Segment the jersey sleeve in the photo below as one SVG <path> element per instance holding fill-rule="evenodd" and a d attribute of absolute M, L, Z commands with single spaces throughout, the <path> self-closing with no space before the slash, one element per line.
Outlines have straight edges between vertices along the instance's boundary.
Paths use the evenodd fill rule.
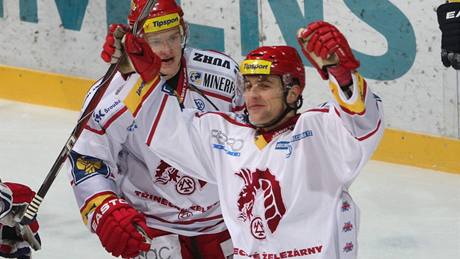
<path fill-rule="evenodd" d="M 341 120 L 342 124 L 352 136 L 363 143 L 366 143 L 369 147 L 366 153 L 372 153 L 376 147 L 380 140 L 383 129 L 383 111 L 382 102 L 379 96 L 372 92 L 364 78 L 357 72 L 352 75 L 353 81 L 351 97 L 347 98 L 347 96 L 339 86 L 339 85 L 333 76 L 330 77 L 329 86 L 332 92 L 335 111 Z"/>
<path fill-rule="evenodd" d="M 103 97 L 92 114 L 87 124 L 78 139 L 69 156 L 69 162 L 68 173 L 81 215 L 85 224 L 89 225 L 93 211 L 106 199 L 116 195 L 116 187 L 112 176 L 118 172 L 117 163 L 118 155 L 129 133 L 126 129 L 133 122 L 133 118 L 124 105 L 117 97 L 115 93 L 120 86 L 118 80 L 114 80 L 107 90 Z M 88 102 L 86 99 L 84 109 Z"/>
<path fill-rule="evenodd" d="M 204 136 L 209 136 L 206 133 L 210 127 L 206 125 L 206 120 L 198 115 L 201 114 L 193 109 L 181 109 L 176 98 L 165 94 L 162 100 L 162 112 L 158 117 L 157 123 L 152 130 L 151 135 L 148 141 L 149 148 L 162 159 L 181 171 L 185 172 L 191 176 L 205 181 L 211 183 L 216 183 L 216 177 L 214 173 L 214 168 L 209 149 L 205 148 L 204 144 L 208 141 Z"/>
<path fill-rule="evenodd" d="M 350 97 L 342 90 L 334 77 L 330 75 L 329 86 L 333 96 L 333 100 L 327 104 L 329 108 L 327 127 L 330 148 L 336 162 L 336 169 L 334 170 L 343 182 L 350 182 L 370 158 L 378 145 L 383 135 L 383 109 L 381 99 L 371 91 L 366 82 L 357 71 L 352 76 L 353 80 L 352 93 Z"/>

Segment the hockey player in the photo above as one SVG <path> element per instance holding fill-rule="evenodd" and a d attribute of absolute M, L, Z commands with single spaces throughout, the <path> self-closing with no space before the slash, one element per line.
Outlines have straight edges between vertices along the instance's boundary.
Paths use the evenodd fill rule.
<path fill-rule="evenodd" d="M 32 248 L 31 240 L 27 241 L 24 230 L 21 233 L 21 228 L 30 228 L 31 232 L 29 238 L 40 244 L 40 238 L 38 232 L 39 226 L 38 222 L 35 218 L 29 226 L 22 227 L 18 225 L 18 223 L 25 210 L 28 203 L 30 203 L 35 194 L 30 188 L 21 184 L 8 182 L 0 183 L 0 257 L 10 258 L 29 259 L 31 258 Z M 35 246 L 34 249 L 38 249 Z"/>
<path fill-rule="evenodd" d="M 113 80 L 86 127 L 74 147 L 70 157 L 71 167 L 69 171 L 73 187 L 83 220 L 99 238 L 104 248 L 114 256 L 133 257 L 150 249 L 148 258 L 223 258 L 233 253 L 232 244 L 221 213 L 216 185 L 187 176 L 183 171 L 177 170 L 148 150 L 147 145 L 160 103 L 150 101 L 167 92 L 177 97 L 182 106 L 205 111 L 231 111 L 235 106 L 232 102 L 239 79 L 238 65 L 230 58 L 220 53 L 185 47 L 188 32 L 181 7 L 173 0 L 159 0 L 150 12 L 139 37 L 128 32 L 127 26 L 111 25 L 101 57 L 108 62 L 115 62 L 126 53 L 129 58 L 122 61 L 119 72 Z M 135 0 L 132 4 L 128 20 L 133 25 L 147 1 Z M 151 244 L 144 236 L 152 238 Z"/>
<path fill-rule="evenodd" d="M 437 9 L 437 15 L 439 26 L 441 30 L 442 34 L 441 47 L 441 59 L 444 66 L 448 67 L 452 66 L 454 69 L 459 70 L 460 68 L 460 6 L 460 0 L 449 0 L 444 4 L 440 5 Z"/>
<path fill-rule="evenodd" d="M 148 142 L 150 149 L 176 168 L 208 182 L 217 184 L 224 218 L 232 238 L 235 258 L 285 258 L 289 257 L 322 258 L 356 258 L 357 248 L 358 210 L 347 190 L 376 147 L 383 133 L 382 110 L 380 99 L 370 90 L 365 81 L 356 70 L 359 66 L 344 36 L 331 24 L 319 20 L 300 30 L 297 36 L 304 54 L 317 69 L 323 79 L 329 79 L 329 87 L 332 93 L 332 100 L 300 114 L 296 112 L 302 101 L 301 94 L 305 86 L 304 69 L 301 59 L 294 48 L 286 46 L 260 47 L 250 52 L 240 66 L 244 79 L 244 98 L 247 109 L 247 116 L 228 113 L 202 112 L 186 109 L 181 110 L 176 100 L 166 93 L 162 99 L 159 119 L 153 124 Z M 171 116 L 179 112 L 183 116 Z"/>

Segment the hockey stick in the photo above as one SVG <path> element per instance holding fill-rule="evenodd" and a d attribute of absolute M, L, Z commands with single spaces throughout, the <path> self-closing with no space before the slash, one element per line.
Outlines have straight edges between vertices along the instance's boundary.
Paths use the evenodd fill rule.
<path fill-rule="evenodd" d="M 91 115 L 101 99 L 119 67 L 121 58 L 116 64 L 110 65 L 109 69 L 103 77 L 100 83 L 95 89 L 97 89 L 81 116 L 67 141 L 61 151 L 47 175 L 40 188 L 29 205 L 28 206 L 26 211 L 20 222 L 21 225 L 27 225 L 31 223 L 38 211 L 40 205 L 60 170 L 67 157 L 87 123 Z M 139 31 L 138 25 L 141 21 L 143 23 L 149 12 L 156 2 L 156 0 L 149 0 L 143 9 L 141 13 L 133 25 L 132 32 L 137 34 Z"/>

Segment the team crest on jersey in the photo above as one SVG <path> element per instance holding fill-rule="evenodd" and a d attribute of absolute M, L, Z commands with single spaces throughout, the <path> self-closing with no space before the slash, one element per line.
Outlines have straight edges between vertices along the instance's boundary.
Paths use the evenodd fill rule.
<path fill-rule="evenodd" d="M 203 111 L 204 111 L 205 107 L 205 104 L 203 100 L 199 99 L 194 99 L 195 105 L 196 105 L 198 110 Z"/>
<path fill-rule="evenodd" d="M 69 156 L 72 167 L 72 174 L 75 184 L 76 185 L 94 176 L 99 175 L 103 175 L 104 177 L 108 177 L 110 173 L 109 168 L 99 159 L 93 157 L 87 156 L 83 156 L 73 151 L 72 151 Z"/>
<path fill-rule="evenodd" d="M 176 190 L 179 194 L 184 195 L 189 195 L 193 193 L 196 189 L 196 184 L 195 180 L 187 176 L 183 176 L 179 174 L 179 170 L 171 166 L 167 163 L 161 160 L 159 165 L 156 169 L 154 182 L 165 185 L 169 183 L 175 184 Z M 201 185 L 201 187 L 203 186 L 205 185 Z"/>
<path fill-rule="evenodd" d="M 281 194 L 281 188 L 279 182 L 271 172 L 267 169 L 263 171 L 258 169 L 254 172 L 252 172 L 248 169 L 241 169 L 236 175 L 242 179 L 244 183 L 243 187 L 239 194 L 239 198 L 237 202 L 239 213 L 238 218 L 244 222 L 250 222 L 249 226 L 253 237 L 259 240 L 265 240 L 268 229 L 271 233 L 275 232 L 286 211 L 286 209 Z M 254 215 L 253 211 L 256 200 L 256 196 L 258 192 L 263 193 L 263 205 L 265 210 L 264 215 Z"/>

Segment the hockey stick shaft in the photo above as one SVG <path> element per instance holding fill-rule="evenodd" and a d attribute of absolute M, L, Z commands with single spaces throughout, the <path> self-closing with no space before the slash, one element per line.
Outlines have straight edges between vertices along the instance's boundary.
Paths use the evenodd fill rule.
<path fill-rule="evenodd" d="M 88 103 L 77 124 L 73 130 L 71 135 L 65 144 L 35 196 L 32 201 L 28 206 L 26 211 L 20 222 L 21 225 L 27 225 L 31 223 L 38 211 L 40 205 L 51 186 L 77 140 L 87 123 L 91 115 L 101 99 L 112 80 L 118 69 L 120 60 L 116 64 L 111 65 L 99 84 L 94 95 Z M 143 20 L 147 17 L 149 12 L 155 4 L 157 0 L 149 0 L 143 9 L 132 28 L 133 33 L 138 33 L 139 31 L 138 24 L 144 22 Z"/>

